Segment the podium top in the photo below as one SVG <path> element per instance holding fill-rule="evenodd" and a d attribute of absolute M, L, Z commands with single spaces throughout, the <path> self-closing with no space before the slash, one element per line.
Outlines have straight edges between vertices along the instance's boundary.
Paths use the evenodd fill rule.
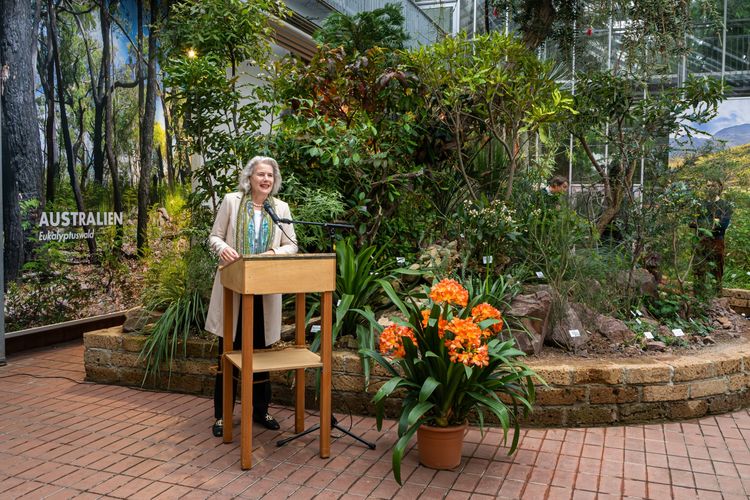
<path fill-rule="evenodd" d="M 282 293 L 304 293 L 334 291 L 336 287 L 336 254 L 327 253 L 325 254 L 258 255 L 246 256 L 224 266 L 220 266 L 219 270 L 223 286 L 242 294 L 256 294 L 260 295 Z"/>

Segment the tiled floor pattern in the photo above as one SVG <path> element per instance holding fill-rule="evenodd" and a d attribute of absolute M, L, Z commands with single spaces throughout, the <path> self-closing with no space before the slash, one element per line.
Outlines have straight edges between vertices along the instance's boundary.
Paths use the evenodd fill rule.
<path fill-rule="evenodd" d="M 83 348 L 79 342 L 9 357 L 7 366 L 0 368 L 0 499 L 21 498 L 338 498 L 526 498 L 530 499 L 561 498 L 746 499 L 750 491 L 750 412 L 746 411 L 689 422 L 587 429 L 528 429 L 523 432 L 518 453 L 509 458 L 500 444 L 500 433 L 493 429 L 481 436 L 477 429 L 469 430 L 459 470 L 434 472 L 417 464 L 416 449 L 406 455 L 403 470 L 406 485 L 400 488 L 391 477 L 390 450 L 395 434 L 392 421 L 383 432 L 376 431 L 373 418 L 353 417 L 353 431 L 378 443 L 374 452 L 344 436 L 333 440 L 331 459 L 319 459 L 316 433 L 277 449 L 275 441 L 293 429 L 293 414 L 289 408 L 271 408 L 282 424 L 282 433 L 254 429 L 254 468 L 241 471 L 237 436 L 230 446 L 211 436 L 212 401 L 199 397 L 83 383 Z M 34 378 L 23 374 L 70 378 Z M 342 425 L 349 425 L 349 416 L 343 416 Z"/>

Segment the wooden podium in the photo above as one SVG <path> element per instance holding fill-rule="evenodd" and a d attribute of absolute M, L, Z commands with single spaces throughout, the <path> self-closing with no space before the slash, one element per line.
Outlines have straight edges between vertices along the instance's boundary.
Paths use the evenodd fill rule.
<path fill-rule="evenodd" d="M 295 370 L 295 432 L 304 432 L 305 386 L 304 369 L 322 367 L 320 390 L 320 458 L 329 458 L 330 452 L 331 406 L 332 312 L 333 292 L 336 286 L 336 254 L 296 254 L 292 255 L 258 255 L 243 258 L 220 268 L 221 281 L 224 288 L 224 344 L 222 360 L 223 380 L 223 443 L 232 442 L 232 415 L 233 411 L 232 388 L 232 365 L 241 371 L 241 469 L 252 468 L 252 397 L 254 372 Z M 278 294 L 296 294 L 296 347 L 281 350 L 253 352 L 253 295 Z M 320 356 L 305 348 L 305 293 L 321 292 L 321 339 Z M 235 292 L 241 294 L 242 320 L 242 351 L 233 351 L 233 296 Z"/>

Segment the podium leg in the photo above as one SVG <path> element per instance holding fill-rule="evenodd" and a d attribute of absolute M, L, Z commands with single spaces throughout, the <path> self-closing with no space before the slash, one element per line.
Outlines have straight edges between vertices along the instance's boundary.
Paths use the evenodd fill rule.
<path fill-rule="evenodd" d="M 300 433 L 304 431 L 305 403 L 305 369 L 297 369 L 295 372 L 295 433 Z M 305 293 L 298 293 L 296 296 L 295 319 L 296 325 L 296 344 L 299 346 L 305 346 L 305 319 L 306 315 L 305 300 Z"/>
<path fill-rule="evenodd" d="M 329 458 L 330 452 L 331 412 L 332 412 L 331 401 L 332 363 L 332 306 L 333 302 L 332 291 L 322 293 L 321 304 L 321 321 L 322 325 L 321 354 L 322 370 L 320 392 L 320 458 Z"/>
<path fill-rule="evenodd" d="M 233 436 L 233 432 L 232 421 L 233 417 L 232 378 L 233 370 L 232 365 L 226 355 L 231 350 L 233 343 L 233 292 L 225 286 L 223 300 L 224 311 L 223 344 L 223 350 L 221 358 L 222 382 L 223 402 L 222 408 L 223 430 L 223 443 L 231 443 Z"/>
<path fill-rule="evenodd" d="M 253 371 L 253 295 L 242 295 L 242 344 L 241 397 L 241 469 L 245 470 L 252 468 L 252 413 Z"/>

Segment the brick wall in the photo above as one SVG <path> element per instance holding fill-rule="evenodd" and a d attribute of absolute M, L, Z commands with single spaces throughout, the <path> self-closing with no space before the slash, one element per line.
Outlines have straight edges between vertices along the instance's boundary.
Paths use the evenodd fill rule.
<path fill-rule="evenodd" d="M 722 295 L 729 298 L 730 306 L 739 313 L 743 313 L 750 316 L 750 290 L 738 289 L 730 289 L 726 288 L 722 290 Z"/>
<path fill-rule="evenodd" d="M 529 358 L 528 363 L 549 385 L 539 387 L 534 413 L 523 423 L 530 426 L 581 426 L 686 419 L 727 412 L 750 405 L 750 341 L 738 344 L 718 346 L 708 351 L 681 356 L 667 355 L 637 359 L 608 360 L 580 359 L 549 360 Z M 122 333 L 119 327 L 87 333 L 84 337 L 87 380 L 99 382 L 138 386 L 143 380 L 143 367 L 137 356 L 146 337 Z M 375 414 L 370 399 L 388 377 L 381 368 L 373 364 L 370 385 L 365 393 L 360 357 L 355 352 L 337 351 L 333 353 L 333 407 L 337 413 Z M 214 379 L 212 368 L 216 363 L 216 343 L 203 340 L 190 340 L 186 355 L 180 355 L 173 367 L 170 390 L 208 395 L 212 394 Z M 279 372 L 272 375 L 275 402 L 291 405 L 293 400 L 291 388 L 293 377 L 286 373 Z M 306 371 L 307 403 L 310 408 L 316 407 L 314 391 L 314 371 Z M 149 380 L 146 387 L 167 389 L 166 368 L 159 380 Z M 400 402 L 393 397 L 385 409 L 390 416 L 397 415 Z"/>

